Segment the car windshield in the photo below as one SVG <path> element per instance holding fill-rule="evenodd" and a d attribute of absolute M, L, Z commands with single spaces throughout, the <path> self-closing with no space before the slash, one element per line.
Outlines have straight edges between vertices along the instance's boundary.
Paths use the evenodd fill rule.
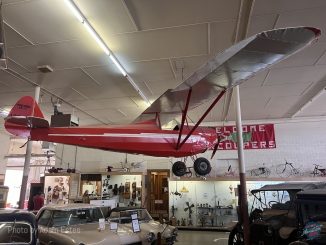
<path fill-rule="evenodd" d="M 53 214 L 53 222 L 52 226 L 56 227 L 61 226 L 75 225 L 88 223 L 97 222 L 100 220 L 98 219 L 104 218 L 103 214 L 100 208 L 90 208 L 88 209 L 84 209 L 62 210 L 55 210 Z"/>
<path fill-rule="evenodd" d="M 32 233 L 33 229 L 32 228 L 28 223 L 22 222 L 0 222 L 0 244 L 31 244 L 32 240 Z"/>
<path fill-rule="evenodd" d="M 292 200 L 291 196 L 289 192 L 284 190 L 280 190 L 282 191 L 262 191 L 254 193 L 253 208 L 252 206 L 253 209 L 258 208 L 263 210 L 266 209 L 287 209 L 294 208 L 294 202 L 290 201 Z"/>
<path fill-rule="evenodd" d="M 138 222 L 147 222 L 151 220 L 152 220 L 152 218 L 146 209 L 135 209 L 131 210 L 115 211 L 113 211 L 111 213 L 109 219 L 111 222 L 124 223 L 131 223 L 133 218 L 136 218 L 140 221 Z"/>

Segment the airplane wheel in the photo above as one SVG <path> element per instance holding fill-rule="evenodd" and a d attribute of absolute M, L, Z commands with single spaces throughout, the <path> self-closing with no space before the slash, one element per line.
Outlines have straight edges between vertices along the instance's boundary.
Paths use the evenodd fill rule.
<path fill-rule="evenodd" d="M 203 176 L 209 174 L 211 171 L 211 166 L 209 161 L 205 158 L 199 157 L 201 158 L 197 158 L 194 162 L 194 169 L 197 174 Z"/>
<path fill-rule="evenodd" d="M 187 170 L 186 165 L 185 163 L 181 161 L 178 161 L 173 164 L 172 169 L 173 174 L 179 177 L 183 176 L 183 174 L 184 176 Z"/>

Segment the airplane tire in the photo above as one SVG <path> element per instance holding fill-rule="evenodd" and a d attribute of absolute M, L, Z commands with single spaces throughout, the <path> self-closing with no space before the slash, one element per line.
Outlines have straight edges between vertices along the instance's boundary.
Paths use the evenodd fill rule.
<path fill-rule="evenodd" d="M 211 171 L 211 165 L 209 161 L 205 158 L 201 157 L 199 158 L 197 158 L 194 162 L 194 169 L 197 174 L 203 176 L 209 174 Z"/>
<path fill-rule="evenodd" d="M 172 167 L 172 171 L 174 175 L 180 177 L 184 175 L 185 175 L 185 174 L 187 170 L 186 165 L 185 163 L 181 161 L 178 161 L 174 163 Z"/>

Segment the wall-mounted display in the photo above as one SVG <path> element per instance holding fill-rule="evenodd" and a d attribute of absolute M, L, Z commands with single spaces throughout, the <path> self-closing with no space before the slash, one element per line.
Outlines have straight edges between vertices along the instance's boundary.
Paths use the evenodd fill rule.
<path fill-rule="evenodd" d="M 128 206 L 136 206 L 141 207 L 142 190 L 141 192 L 142 180 L 142 175 L 102 175 L 102 199 L 110 199 L 116 200 L 117 205 L 121 207 Z"/>
<path fill-rule="evenodd" d="M 61 176 L 57 175 L 59 176 L 45 176 L 44 189 L 45 187 L 44 193 L 45 191 L 45 204 L 67 204 L 69 200 L 70 181 L 70 177 L 69 175 L 65 175 Z"/>

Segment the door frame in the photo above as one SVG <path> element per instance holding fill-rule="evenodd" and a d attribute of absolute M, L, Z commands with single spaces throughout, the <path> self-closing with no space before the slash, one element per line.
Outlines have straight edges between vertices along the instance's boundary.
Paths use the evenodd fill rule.
<path fill-rule="evenodd" d="M 147 169 L 147 177 L 146 175 L 147 182 L 146 180 L 147 184 L 146 186 L 147 198 L 146 207 L 149 213 L 151 213 L 150 204 L 151 206 L 151 197 L 150 199 L 151 191 L 151 173 L 154 172 L 163 172 L 167 173 L 167 178 L 169 179 L 171 176 L 171 170 L 169 169 Z M 167 214 L 168 215 L 167 219 L 169 216 L 169 194 L 167 199 L 168 205 L 167 203 L 168 207 Z M 163 219 L 163 215 L 160 215 L 159 219 L 161 220 Z M 169 189 L 169 180 L 168 182 L 168 191 Z"/>

